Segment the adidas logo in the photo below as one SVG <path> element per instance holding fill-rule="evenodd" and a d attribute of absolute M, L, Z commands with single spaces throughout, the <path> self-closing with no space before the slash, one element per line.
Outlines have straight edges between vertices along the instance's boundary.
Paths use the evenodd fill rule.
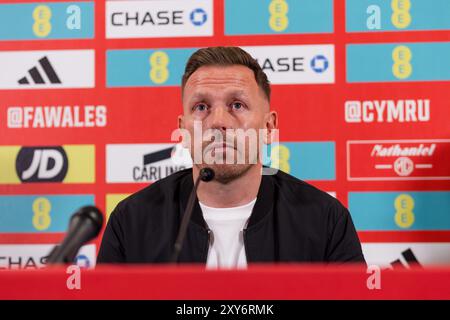
<path fill-rule="evenodd" d="M 421 267 L 421 264 L 420 264 L 412 250 L 409 248 L 401 253 L 402 256 L 406 262 L 406 264 L 402 263 L 401 259 L 397 259 L 391 262 L 391 265 L 393 269 L 407 268 L 412 267 Z"/>
<path fill-rule="evenodd" d="M 42 70 L 39 70 L 38 66 L 34 66 L 34 67 L 28 70 L 28 74 L 31 78 L 32 82 L 35 84 L 44 84 L 48 83 L 55 84 L 60 84 L 62 83 L 55 70 L 46 56 L 45 56 L 39 60 L 39 65 Z M 30 85 L 29 77 L 25 76 L 18 80 L 19 85 Z M 44 72 L 48 81 L 47 83 L 43 76 Z M 43 69 L 43 73 L 42 72 Z"/>

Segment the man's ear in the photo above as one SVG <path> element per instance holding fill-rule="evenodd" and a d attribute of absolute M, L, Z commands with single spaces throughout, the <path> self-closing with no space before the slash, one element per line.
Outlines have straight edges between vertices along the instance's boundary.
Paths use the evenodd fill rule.
<path fill-rule="evenodd" d="M 178 119 L 178 131 L 181 136 L 181 144 L 183 148 L 188 148 L 190 147 L 190 143 L 189 134 L 185 128 L 184 117 L 184 115 L 179 115 L 177 119 Z"/>
<path fill-rule="evenodd" d="M 178 119 L 177 117 L 178 123 L 178 129 L 182 129 L 186 128 L 184 126 L 184 116 L 182 115 L 178 115 Z"/>
<path fill-rule="evenodd" d="M 265 116 L 265 128 L 267 131 L 265 136 L 264 137 L 264 143 L 267 144 L 278 141 L 278 115 L 276 111 L 269 111 Z"/>

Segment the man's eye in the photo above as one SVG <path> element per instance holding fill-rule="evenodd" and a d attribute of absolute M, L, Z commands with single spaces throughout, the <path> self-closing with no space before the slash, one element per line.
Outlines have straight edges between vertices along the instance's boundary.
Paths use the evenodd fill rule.
<path fill-rule="evenodd" d="M 206 111 L 207 109 L 207 105 L 202 103 L 195 105 L 193 109 L 195 111 Z"/>
<path fill-rule="evenodd" d="M 233 102 L 232 104 L 232 108 L 236 110 L 239 110 L 243 108 L 243 104 L 239 102 Z"/>

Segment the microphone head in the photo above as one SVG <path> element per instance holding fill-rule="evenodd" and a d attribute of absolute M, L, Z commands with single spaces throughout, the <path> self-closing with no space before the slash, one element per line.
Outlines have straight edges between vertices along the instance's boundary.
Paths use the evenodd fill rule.
<path fill-rule="evenodd" d="M 205 182 L 208 182 L 214 179 L 215 173 L 213 169 L 206 167 L 201 169 L 199 175 L 200 175 L 200 179 Z"/>
<path fill-rule="evenodd" d="M 97 236 L 101 229 L 103 225 L 103 215 L 99 209 L 97 207 L 93 206 L 84 206 L 79 209 L 71 218 L 69 226 L 72 225 L 76 224 L 77 221 L 85 220 L 89 220 L 94 227 L 95 236 L 94 234 L 93 237 Z"/>
<path fill-rule="evenodd" d="M 103 225 L 103 215 L 99 209 L 94 206 L 84 206 L 72 215 L 69 224 L 69 228 L 63 241 L 52 250 L 47 259 L 47 264 L 72 263 L 77 253 L 82 245 L 98 236 Z"/>

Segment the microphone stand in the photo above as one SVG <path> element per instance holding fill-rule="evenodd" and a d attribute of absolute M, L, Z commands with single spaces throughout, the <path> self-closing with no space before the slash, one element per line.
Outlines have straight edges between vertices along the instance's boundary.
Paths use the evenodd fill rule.
<path fill-rule="evenodd" d="M 195 182 L 194 187 L 189 197 L 188 201 L 183 217 L 180 228 L 174 247 L 174 251 L 170 261 L 175 264 L 178 261 L 179 255 L 181 251 L 183 243 L 187 230 L 188 225 L 191 218 L 196 198 L 196 194 L 200 181 L 204 181 L 206 182 L 211 181 L 214 177 L 214 171 L 209 168 L 202 168 Z"/>

